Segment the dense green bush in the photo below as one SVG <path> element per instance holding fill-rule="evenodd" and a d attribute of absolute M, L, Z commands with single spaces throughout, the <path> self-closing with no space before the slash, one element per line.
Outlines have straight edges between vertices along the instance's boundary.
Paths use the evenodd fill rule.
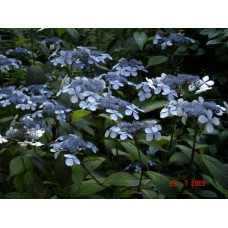
<path fill-rule="evenodd" d="M 226 117 L 228 112 L 226 84 L 227 40 L 227 29 L 40 29 L 0 29 L 0 107 L 1 111 L 0 122 L 0 198 L 141 198 L 146 199 L 179 198 L 228 198 L 227 141 L 228 134 Z"/>

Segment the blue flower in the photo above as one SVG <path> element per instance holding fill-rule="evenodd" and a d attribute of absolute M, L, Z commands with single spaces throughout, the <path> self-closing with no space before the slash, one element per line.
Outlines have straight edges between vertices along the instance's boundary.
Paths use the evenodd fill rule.
<path fill-rule="evenodd" d="M 106 137 L 110 136 L 112 138 L 116 138 L 119 133 L 121 129 L 119 127 L 115 126 L 111 127 L 110 129 L 106 130 L 105 134 L 105 138 Z"/>
<path fill-rule="evenodd" d="M 110 115 L 111 119 L 115 120 L 115 121 L 119 118 L 123 118 L 123 115 L 117 111 L 115 110 L 110 109 L 106 109 L 106 112 L 111 113 Z"/>
<path fill-rule="evenodd" d="M 6 56 L 2 55 L 0 55 L 0 70 L 15 70 L 21 67 L 22 63 L 20 60 L 17 60 L 13 58 L 7 58 Z"/>
<path fill-rule="evenodd" d="M 199 123 L 204 124 L 206 124 L 206 129 L 208 133 L 209 131 L 209 133 L 214 131 L 214 126 L 212 125 L 219 125 L 219 123 L 220 123 L 218 118 L 217 117 L 213 117 L 213 114 L 211 110 L 207 110 L 205 114 L 206 115 L 200 115 L 198 118 Z"/>
<path fill-rule="evenodd" d="M 26 48 L 18 47 L 14 49 L 10 49 L 7 51 L 6 52 L 7 55 L 19 55 L 27 57 L 36 57 L 36 54 L 32 52 L 27 50 Z"/>
<path fill-rule="evenodd" d="M 129 61 L 124 58 L 122 58 L 118 61 L 120 62 L 112 68 L 115 69 L 117 74 L 127 77 L 132 76 L 136 76 L 138 75 L 138 71 L 142 71 L 147 72 L 147 71 L 144 66 L 142 66 L 137 60 L 133 60 L 135 59 Z"/>
<path fill-rule="evenodd" d="M 143 82 L 139 84 L 136 87 L 136 89 L 142 88 L 141 89 L 138 93 L 139 99 L 140 101 L 144 101 L 146 99 L 150 98 L 152 95 L 152 91 L 151 87 L 150 87 L 148 82 Z"/>
<path fill-rule="evenodd" d="M 132 115 L 133 115 L 133 116 L 137 121 L 139 119 L 138 112 L 138 111 L 142 111 L 144 111 L 138 108 L 138 107 L 133 104 L 128 105 L 126 107 L 125 114 L 129 116 Z M 137 111 L 135 110 L 139 110 Z"/>
<path fill-rule="evenodd" d="M 146 138 L 147 141 L 149 141 L 153 140 L 154 137 L 156 140 L 160 140 L 161 138 L 161 133 L 159 131 L 162 129 L 160 125 L 156 124 L 158 122 L 154 120 L 149 122 L 148 123 L 148 127 L 145 128 Z"/>
<path fill-rule="evenodd" d="M 174 44 L 181 45 L 185 44 L 196 43 L 194 42 L 196 41 L 191 38 L 184 36 L 184 34 L 178 33 L 171 33 L 168 37 L 162 36 L 158 34 L 155 34 L 153 42 L 154 45 L 159 45 L 163 51 L 168 46 L 172 46 Z"/>
<path fill-rule="evenodd" d="M 66 157 L 65 164 L 68 166 L 73 166 L 74 164 L 74 163 L 78 165 L 80 165 L 80 161 L 75 155 L 69 154 L 64 154 L 65 159 Z"/>

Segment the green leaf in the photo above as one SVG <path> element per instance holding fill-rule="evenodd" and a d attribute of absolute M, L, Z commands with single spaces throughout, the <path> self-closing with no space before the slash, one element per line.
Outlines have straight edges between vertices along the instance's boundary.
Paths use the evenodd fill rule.
<path fill-rule="evenodd" d="M 72 167 L 72 172 L 71 176 L 74 183 L 79 185 L 83 180 L 85 176 L 85 173 L 83 167 L 80 165 L 75 165 L 73 166 Z"/>
<path fill-rule="evenodd" d="M 122 142 L 121 143 L 121 144 L 129 154 L 131 154 L 135 159 L 136 160 L 140 161 L 138 160 L 140 160 L 137 147 L 134 145 L 129 141 L 124 141 Z M 140 155 L 141 155 L 142 162 L 147 168 L 148 166 L 148 159 L 141 150 L 139 150 Z"/>
<path fill-rule="evenodd" d="M 129 173 L 125 172 L 116 172 L 118 173 L 114 173 L 107 177 L 107 178 L 104 183 L 104 185 L 108 186 L 112 185 L 119 186 L 133 187 L 138 185 L 139 184 L 139 180 L 137 179 Z"/>
<path fill-rule="evenodd" d="M 192 152 L 192 149 L 186 146 L 182 145 L 177 145 L 177 146 L 181 151 L 182 152 L 188 157 L 189 161 L 190 161 L 191 156 Z M 193 162 L 201 169 L 203 169 L 204 165 L 201 159 L 201 158 L 197 152 L 194 153 L 194 158 Z"/>
<path fill-rule="evenodd" d="M 174 55 L 181 56 L 188 56 L 189 54 L 187 52 L 187 47 L 185 46 L 181 46 L 179 47 L 178 47 L 176 51 L 175 50 Z"/>
<path fill-rule="evenodd" d="M 8 122 L 13 120 L 15 118 L 12 116 L 8 117 L 5 117 L 0 119 L 0 123 L 3 123 Z"/>
<path fill-rule="evenodd" d="M 191 198 L 189 199 L 197 199 L 199 198 L 192 193 L 192 192 L 185 190 L 183 191 L 183 195 L 187 195 Z"/>
<path fill-rule="evenodd" d="M 33 172 L 29 171 L 25 173 L 24 180 L 24 186 L 26 190 L 27 194 L 28 192 L 30 196 L 31 194 L 31 197 L 40 198 L 42 198 L 43 188 L 43 184 L 41 180 L 37 174 Z"/>
<path fill-rule="evenodd" d="M 150 171 L 147 172 L 148 175 L 151 179 L 156 188 L 167 197 L 173 199 L 177 198 L 178 191 L 179 192 L 182 188 L 183 184 L 179 182 L 178 181 L 178 185 L 176 186 L 171 187 L 170 185 L 170 181 L 168 177 L 167 177 L 162 174 L 156 172 Z"/>
<path fill-rule="evenodd" d="M 175 163 L 179 165 L 183 165 L 188 163 L 190 159 L 187 155 L 181 152 L 176 152 L 178 153 L 174 153 L 169 160 L 170 163 Z"/>
<path fill-rule="evenodd" d="M 200 195 L 201 196 L 205 197 L 206 198 L 218 198 L 218 196 L 215 192 L 208 190 L 197 189 L 196 193 Z"/>
<path fill-rule="evenodd" d="M 152 190 L 143 189 L 141 190 L 143 199 L 158 199 L 159 198 L 157 193 L 156 192 Z"/>
<path fill-rule="evenodd" d="M 164 63 L 168 60 L 168 57 L 166 56 L 152 56 L 151 58 L 150 56 L 147 66 L 148 67 Z"/>
<path fill-rule="evenodd" d="M 72 114 L 72 123 L 76 122 L 75 121 L 88 115 L 92 113 L 91 112 L 86 110 L 76 110 L 78 111 L 74 111 Z"/>
<path fill-rule="evenodd" d="M 93 128 L 88 125 L 92 125 L 89 120 L 88 122 L 86 119 L 79 119 L 74 122 L 74 123 L 76 127 L 80 130 L 84 131 L 93 136 L 95 135 Z"/>
<path fill-rule="evenodd" d="M 92 171 L 99 167 L 106 159 L 103 157 L 93 157 L 92 156 L 84 158 L 83 163 L 88 170 Z"/>
<path fill-rule="evenodd" d="M 71 36 L 71 38 L 77 41 L 79 37 L 79 34 L 77 30 L 73 28 L 66 28 L 66 32 Z"/>
<path fill-rule="evenodd" d="M 145 112 L 145 113 L 153 111 L 157 109 L 159 109 L 163 107 L 168 104 L 168 101 L 166 100 L 156 101 L 152 101 L 148 100 L 147 102 L 144 102 L 140 108 L 144 110 Z"/>
<path fill-rule="evenodd" d="M 208 45 L 213 45 L 220 44 L 222 42 L 216 39 L 214 39 L 209 41 L 205 44 Z"/>
<path fill-rule="evenodd" d="M 140 50 L 142 50 L 147 40 L 147 35 L 143 32 L 134 32 L 133 35 L 134 39 L 138 46 L 139 46 Z"/>
<path fill-rule="evenodd" d="M 135 160 L 135 158 L 130 154 L 126 152 L 122 152 L 124 151 L 118 149 L 118 156 L 124 156 L 128 158 L 131 162 L 134 162 Z M 116 156 L 117 154 L 116 148 L 112 148 L 111 150 L 113 155 Z"/>
<path fill-rule="evenodd" d="M 204 163 L 208 169 L 214 179 L 220 183 L 225 189 L 228 189 L 228 169 L 219 161 L 213 157 L 212 157 L 208 155 L 201 155 L 201 157 Z"/>
<path fill-rule="evenodd" d="M 208 186 L 208 182 L 210 184 L 220 192 L 224 194 L 227 199 L 228 197 L 228 190 L 224 189 L 224 187 L 207 175 L 203 174 L 201 174 L 204 180 L 206 180 Z"/>
<path fill-rule="evenodd" d="M 152 141 L 148 141 L 145 139 L 141 139 L 140 138 L 139 143 L 142 143 L 148 145 L 150 149 L 148 150 L 151 152 L 153 151 L 154 153 L 158 151 L 161 151 L 168 152 L 168 151 L 164 149 L 161 145 L 165 145 L 166 144 L 165 141 L 165 139 L 163 144 L 163 142 L 160 142 L 163 140 L 161 137 L 161 140 L 156 140 L 156 142 Z"/>
<path fill-rule="evenodd" d="M 10 192 L 6 194 L 5 195 L 6 199 L 22 199 L 22 196 L 20 192 L 16 191 L 12 192 Z"/>
<path fill-rule="evenodd" d="M 30 161 L 24 157 L 20 156 L 18 156 L 11 160 L 11 161 L 9 165 L 10 171 L 10 177 L 26 172 L 26 170 L 30 169 L 32 166 L 32 165 L 31 161 Z"/>
<path fill-rule="evenodd" d="M 66 28 L 57 28 L 55 29 L 58 35 L 59 36 L 60 36 L 66 32 Z"/>
<path fill-rule="evenodd" d="M 35 152 L 32 152 L 28 153 L 24 156 L 33 163 L 33 165 L 37 167 L 41 172 L 46 173 L 46 168 L 44 164 L 44 160 L 42 156 L 41 158 L 41 155 Z"/>
<path fill-rule="evenodd" d="M 112 120 L 110 116 L 111 115 L 105 114 L 99 114 L 98 117 L 102 117 L 106 119 Z"/>
<path fill-rule="evenodd" d="M 84 181 L 82 182 L 80 186 L 80 188 L 76 194 L 76 197 L 87 197 L 92 195 L 98 192 L 104 190 L 102 189 L 106 189 L 104 187 L 98 184 L 95 180 L 91 179 L 92 180 Z"/>
<path fill-rule="evenodd" d="M 13 177 L 13 181 L 15 189 L 21 192 L 24 190 L 24 173 L 17 175 Z"/>

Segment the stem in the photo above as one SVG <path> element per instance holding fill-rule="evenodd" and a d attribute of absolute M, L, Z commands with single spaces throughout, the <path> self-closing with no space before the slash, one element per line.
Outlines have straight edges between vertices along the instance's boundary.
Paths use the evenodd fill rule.
<path fill-rule="evenodd" d="M 87 169 L 83 163 L 81 163 L 82 166 L 86 171 L 96 182 L 98 184 L 101 186 L 107 188 L 111 188 L 107 186 L 106 186 L 99 182 L 93 174 Z"/>
<path fill-rule="evenodd" d="M 137 147 L 137 150 L 138 154 L 141 167 L 142 167 L 142 161 L 141 154 L 140 154 L 138 142 L 136 136 L 134 139 L 136 147 Z M 141 174 L 138 186 L 137 187 L 137 192 L 140 192 L 141 183 L 142 181 L 143 173 L 141 170 Z"/>
<path fill-rule="evenodd" d="M 23 155 L 23 152 L 20 147 L 19 153 L 22 161 L 22 163 L 25 173 L 27 169 L 26 168 Z"/>
<path fill-rule="evenodd" d="M 115 141 L 116 151 L 116 156 L 120 155 L 118 154 L 118 150 L 117 139 L 115 137 Z"/>
<path fill-rule="evenodd" d="M 57 139 L 59 136 L 59 122 L 60 121 L 56 120 L 56 131 Z"/>
<path fill-rule="evenodd" d="M 70 80 L 72 80 L 73 76 L 73 69 L 71 64 L 68 68 L 68 69 Z"/>
<path fill-rule="evenodd" d="M 172 149 L 171 148 L 174 136 L 175 129 L 176 123 L 176 117 L 173 122 L 172 129 L 170 142 L 168 150 Z"/>
<path fill-rule="evenodd" d="M 197 122 L 195 118 L 194 120 L 194 134 L 193 143 L 191 157 L 188 171 L 187 176 L 187 180 L 188 180 L 190 176 L 191 170 L 193 163 L 194 159 L 195 147 L 197 135 Z"/>

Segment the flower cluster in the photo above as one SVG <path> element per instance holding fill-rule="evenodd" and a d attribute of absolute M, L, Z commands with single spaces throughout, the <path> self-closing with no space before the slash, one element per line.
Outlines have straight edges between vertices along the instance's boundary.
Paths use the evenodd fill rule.
<path fill-rule="evenodd" d="M 6 133 L 5 139 L 9 139 L 17 141 L 20 146 L 28 146 L 26 145 L 35 146 L 42 146 L 43 144 L 37 141 L 40 137 L 42 137 L 45 132 L 44 128 L 45 129 L 47 129 L 47 125 L 43 118 L 39 118 L 39 117 L 34 118 L 33 119 L 32 114 L 26 114 L 17 122 L 16 120 L 18 116 L 15 117 Z"/>
<path fill-rule="evenodd" d="M 98 66 L 101 63 L 105 63 L 105 60 L 108 59 L 112 59 L 110 55 L 106 54 L 96 51 L 94 51 L 84 47 L 78 47 L 72 50 L 62 50 L 59 52 L 59 56 L 50 61 L 55 65 L 61 64 L 61 67 L 63 67 L 67 65 L 73 65 L 71 66 L 75 69 L 83 69 L 87 67 L 88 65 L 92 65 L 94 64 Z"/>
<path fill-rule="evenodd" d="M 107 94 L 105 97 L 101 97 L 98 101 L 98 108 L 101 108 L 106 110 L 106 112 L 110 113 L 110 115 L 111 119 L 116 120 L 119 118 L 123 118 L 123 115 L 119 112 L 124 111 L 125 113 L 125 115 L 129 116 L 133 115 L 134 119 L 139 120 L 138 111 L 144 112 L 143 111 L 133 104 L 130 103 L 126 101 L 111 95 Z"/>
<path fill-rule="evenodd" d="M 55 101 L 56 102 L 47 101 L 45 102 L 39 107 L 43 108 L 43 112 L 48 114 L 51 115 L 55 114 L 56 115 L 56 119 L 61 122 L 66 122 L 66 116 L 67 118 L 66 114 L 72 112 L 72 110 L 61 105 L 60 105 Z"/>
<path fill-rule="evenodd" d="M 184 87 L 186 85 L 188 86 L 193 84 L 199 81 L 200 80 L 199 76 L 184 74 L 178 74 L 177 76 L 171 75 L 166 75 L 166 76 L 163 81 L 166 84 L 172 89 L 176 90 L 180 90 L 180 87 Z"/>
<path fill-rule="evenodd" d="M 10 49 L 6 51 L 7 56 L 8 55 L 17 56 L 32 57 L 36 57 L 36 54 L 34 52 L 28 51 L 26 48 L 18 47 L 14 49 Z"/>
<path fill-rule="evenodd" d="M 210 81 L 208 76 L 204 76 L 201 80 L 199 76 L 195 75 L 181 74 L 176 75 L 178 76 L 171 75 L 167 75 L 163 73 L 160 78 L 158 77 L 150 79 L 146 78 L 148 82 L 143 82 L 136 87 L 137 89 L 141 88 L 141 89 L 138 94 L 139 97 L 141 101 L 142 101 L 152 96 L 153 92 L 155 94 L 160 94 L 167 96 L 168 100 L 172 101 L 176 98 L 184 96 L 183 95 L 183 93 L 186 89 L 190 91 L 190 92 L 195 91 L 195 95 L 206 91 L 211 89 L 214 84 L 214 83 L 211 79 Z"/>
<path fill-rule="evenodd" d="M 35 111 L 38 107 L 50 98 L 53 94 L 53 93 L 49 91 L 45 85 L 33 85 L 35 86 L 24 87 L 20 89 L 16 90 L 14 86 L 7 87 L 0 89 L 0 104 L 4 107 L 8 106 L 9 105 L 14 104 L 17 109 L 26 110 L 31 110 Z"/>
<path fill-rule="evenodd" d="M 21 61 L 13 58 L 7 58 L 6 56 L 2 55 L 0 55 L 0 70 L 15 70 L 21 67 L 22 64 Z"/>
<path fill-rule="evenodd" d="M 146 140 L 149 141 L 153 140 L 154 138 L 157 140 L 158 140 L 162 137 L 161 136 L 160 130 L 162 129 L 160 125 L 157 124 L 157 121 L 153 120 L 149 121 L 143 122 L 136 121 L 130 122 L 122 122 L 116 126 L 113 126 L 105 132 L 105 137 L 111 136 L 109 137 L 114 138 L 115 138 L 120 135 L 120 139 L 123 140 L 128 139 L 126 138 L 132 139 L 138 134 L 143 131 L 146 133 Z"/>
<path fill-rule="evenodd" d="M 195 40 L 191 38 L 184 36 L 184 34 L 178 33 L 171 33 L 168 37 L 162 36 L 158 34 L 155 35 L 153 42 L 153 44 L 160 46 L 162 50 L 165 50 L 167 46 L 172 46 L 174 44 L 181 45 L 186 44 L 195 43 Z"/>
<path fill-rule="evenodd" d="M 67 166 L 71 166 L 75 163 L 76 164 L 80 164 L 80 162 L 78 158 L 76 156 L 81 150 L 91 149 L 95 154 L 98 150 L 96 146 L 89 142 L 87 142 L 80 138 L 75 135 L 71 134 L 68 136 L 62 136 L 56 139 L 55 144 L 54 142 L 51 146 L 52 148 L 50 151 L 54 153 L 55 153 L 55 158 L 57 158 L 61 151 L 66 151 L 70 153 L 68 154 L 64 154 L 65 159 L 66 157 L 65 163 Z"/>
<path fill-rule="evenodd" d="M 224 111 L 224 108 L 218 105 L 213 102 L 210 102 L 204 101 L 200 96 L 199 100 L 195 100 L 191 102 L 186 101 L 182 99 L 180 99 L 172 101 L 161 110 L 160 115 L 161 118 L 165 118 L 169 116 L 178 116 L 182 117 L 182 122 L 185 124 L 188 117 L 197 119 L 199 124 L 202 125 L 202 124 L 206 124 L 206 131 L 209 132 L 213 132 L 214 130 L 214 126 L 212 125 L 219 125 L 219 120 L 217 117 L 213 117 L 213 114 L 220 115 L 222 115 Z"/>
<path fill-rule="evenodd" d="M 195 82 L 194 82 L 190 85 L 189 86 L 189 91 L 194 91 L 196 90 L 196 91 L 195 94 L 198 94 L 206 91 L 212 89 L 211 85 L 212 87 L 214 84 L 214 83 L 211 79 L 210 81 L 208 76 L 204 76 L 201 81 L 201 79 L 200 79 Z M 197 91 L 196 89 L 198 89 Z"/>
<path fill-rule="evenodd" d="M 87 97 L 87 101 L 91 103 L 95 102 L 100 97 L 99 93 L 100 94 L 104 91 L 105 85 L 104 81 L 100 80 L 96 78 L 92 79 L 89 79 L 85 77 L 76 77 L 71 83 L 65 86 L 61 89 L 61 92 L 65 93 L 66 92 L 71 95 L 71 102 L 74 103 L 78 103 L 79 100 L 85 100 Z M 80 105 L 80 107 L 82 106 L 84 105 Z"/>
<path fill-rule="evenodd" d="M 124 58 L 121 58 L 118 63 L 112 68 L 117 71 L 115 72 L 118 74 L 127 77 L 132 76 L 136 76 L 138 75 L 138 71 L 142 71 L 147 72 L 147 71 L 144 66 L 140 64 L 137 60 L 134 59 L 129 61 Z"/>
<path fill-rule="evenodd" d="M 108 84 L 109 82 L 110 87 L 115 90 L 118 90 L 119 88 L 125 86 L 123 85 L 131 84 L 125 77 L 121 76 L 116 72 L 108 72 L 107 74 L 103 74 L 99 77 L 101 78 L 105 78 L 104 79 Z"/>

